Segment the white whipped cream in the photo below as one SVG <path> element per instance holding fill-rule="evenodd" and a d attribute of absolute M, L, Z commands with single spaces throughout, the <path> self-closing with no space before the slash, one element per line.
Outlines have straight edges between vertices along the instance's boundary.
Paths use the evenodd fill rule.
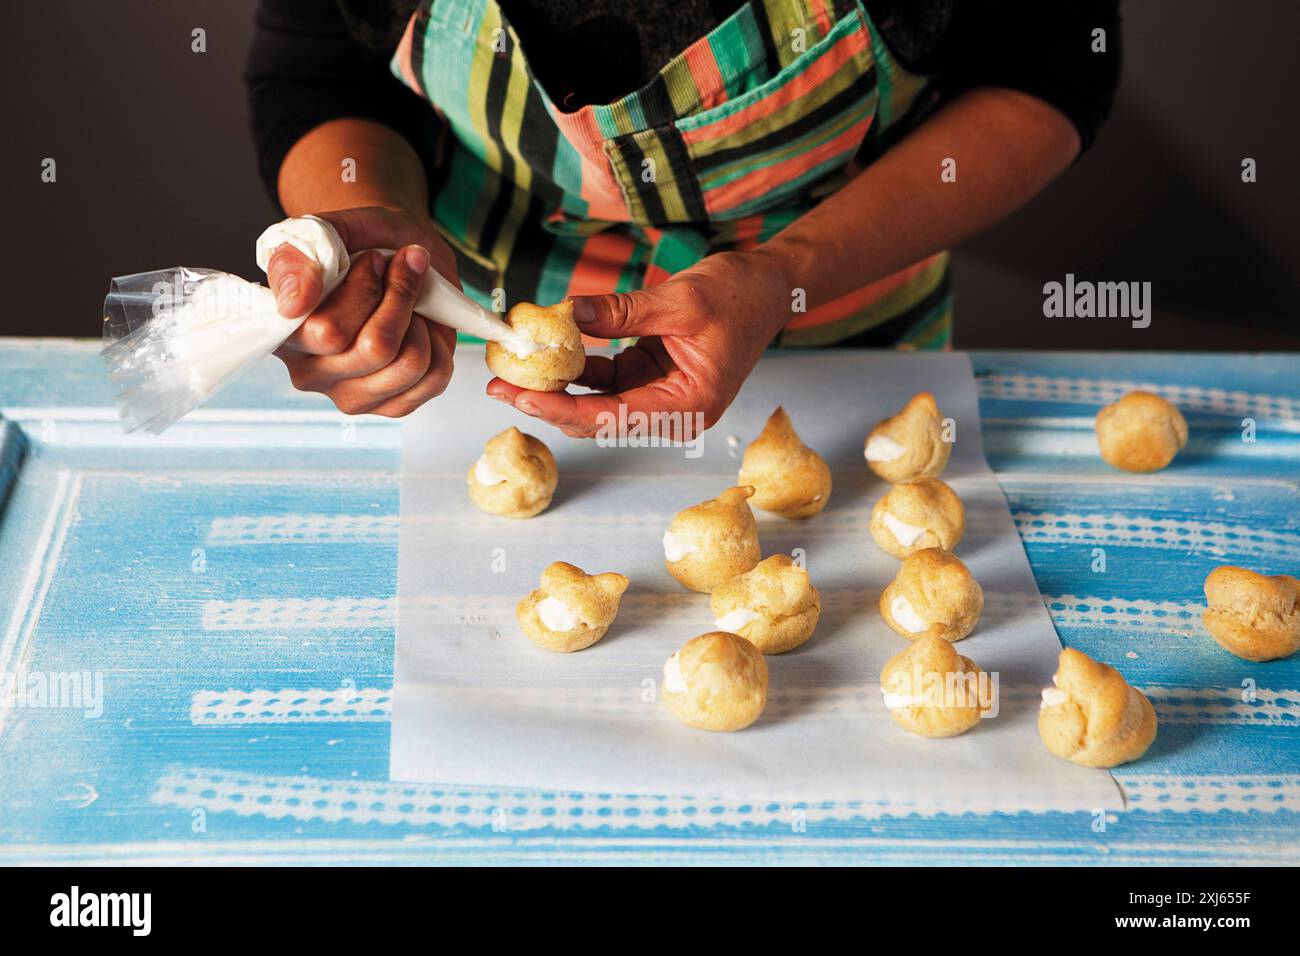
<path fill-rule="evenodd" d="M 740 608 L 725 614 L 721 617 L 715 619 L 715 627 L 719 630 L 739 634 L 741 630 L 761 616 L 749 608 Z"/>
<path fill-rule="evenodd" d="M 890 605 L 890 612 L 895 622 L 901 626 L 910 633 L 919 633 L 929 630 L 930 625 L 925 622 L 917 613 L 906 597 L 900 595 L 893 598 Z"/>
<path fill-rule="evenodd" d="M 474 466 L 474 476 L 477 483 L 484 486 L 493 486 L 508 481 L 507 477 L 494 469 L 487 460 L 486 454 L 482 454 Z"/>
<path fill-rule="evenodd" d="M 673 693 L 683 693 L 688 689 L 680 668 L 679 655 L 675 653 L 666 662 L 663 669 L 665 691 Z"/>
<path fill-rule="evenodd" d="M 888 710 L 893 710 L 906 708 L 914 706 L 919 702 L 915 700 L 914 695 L 890 693 L 882 688 L 882 693 L 885 705 Z"/>
<path fill-rule="evenodd" d="M 530 335 L 521 329 L 515 329 L 513 337 L 506 339 L 502 339 L 501 343 L 503 347 L 517 357 L 526 358 L 547 348 L 559 348 L 558 342 L 548 345 L 538 342 Z"/>
<path fill-rule="evenodd" d="M 682 560 L 685 556 L 697 550 L 696 545 L 687 537 L 671 530 L 667 530 L 663 537 L 663 546 L 666 559 L 671 562 Z"/>
<path fill-rule="evenodd" d="M 864 455 L 867 461 L 878 462 L 890 462 L 900 458 L 907 452 L 907 448 L 885 435 L 871 435 L 865 448 Z"/>
<path fill-rule="evenodd" d="M 925 533 L 927 529 L 909 524 L 902 521 L 886 510 L 882 514 L 881 521 L 889 530 L 900 544 L 905 547 L 910 547 Z"/>
<path fill-rule="evenodd" d="M 1064 703 L 1068 698 L 1067 693 L 1055 687 L 1042 689 L 1042 698 L 1040 706 L 1040 710 L 1050 706 L 1054 706 Z"/>
<path fill-rule="evenodd" d="M 585 623 L 573 609 L 556 597 L 547 597 L 538 603 L 536 608 L 538 616 L 543 625 L 549 630 L 557 632 L 565 632 L 573 630 Z"/>

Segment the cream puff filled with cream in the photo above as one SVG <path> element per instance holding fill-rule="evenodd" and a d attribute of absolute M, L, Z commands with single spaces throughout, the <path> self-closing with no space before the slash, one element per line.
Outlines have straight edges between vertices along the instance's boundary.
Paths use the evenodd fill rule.
<path fill-rule="evenodd" d="M 520 303 L 510 310 L 503 320 L 521 336 L 522 342 L 503 343 L 489 341 L 486 345 L 486 364 L 494 374 L 509 383 L 528 390 L 552 392 L 561 391 L 582 373 L 586 360 L 580 332 L 572 316 L 572 302 L 568 300 L 547 308 L 528 303 Z"/>
<path fill-rule="evenodd" d="M 757 438 L 746 448 L 737 484 L 754 486 L 755 490 L 751 505 L 785 518 L 798 519 L 811 517 L 825 507 L 831 493 L 831 472 L 825 460 L 801 441 L 783 407 L 778 407 L 772 414 Z"/>
<path fill-rule="evenodd" d="M 665 565 L 674 578 L 690 589 L 707 593 L 724 582 L 755 567 L 761 556 L 756 522 L 747 501 L 754 493 L 752 485 L 729 488 L 716 498 L 685 509 L 674 517 L 663 537 Z"/>
<path fill-rule="evenodd" d="M 952 553 L 935 548 L 919 550 L 904 558 L 895 579 L 884 589 L 879 604 L 882 617 L 895 632 L 910 639 L 931 635 L 955 642 L 969 635 L 978 621 L 984 606 L 983 591 L 964 563 Z"/>
<path fill-rule="evenodd" d="M 550 651 L 567 653 L 585 649 L 602 638 L 617 615 L 621 598 L 629 585 L 628 577 L 612 572 L 589 575 L 576 566 L 563 562 L 554 562 L 543 570 L 539 587 L 519 602 L 516 609 L 517 620 L 528 639 L 536 645 Z"/>
<path fill-rule="evenodd" d="M 951 737 L 964 733 L 977 725 L 983 714 L 995 708 L 994 687 L 974 662 L 958 653 L 950 642 L 930 634 L 924 634 L 887 662 L 880 677 L 885 706 L 896 723 L 908 731 L 934 738 Z"/>
<path fill-rule="evenodd" d="M 944 440 L 944 419 L 932 394 L 927 391 L 915 394 L 897 414 L 880 422 L 870 432 L 864 446 L 864 455 L 871 470 L 887 481 L 895 483 L 926 477 L 936 477 L 942 473 L 949 459 L 952 447 L 951 442 Z"/>
<path fill-rule="evenodd" d="M 881 548 L 893 556 L 902 559 L 918 551 L 930 548 L 952 551 L 960 540 L 965 528 L 964 508 L 960 499 L 948 485 L 939 479 L 922 478 L 893 486 L 876 504 L 872 511 L 869 528 L 872 537 Z"/>
<path fill-rule="evenodd" d="M 719 631 L 704 634 L 685 643 L 666 663 L 663 670 L 662 699 L 668 710 L 688 726 L 703 730 L 731 732 L 748 727 L 760 717 L 766 705 L 768 685 L 768 669 L 762 653 L 750 642 L 733 633 Z"/>
<path fill-rule="evenodd" d="M 481 509 L 492 514 L 515 518 L 530 518 L 545 510 L 550 504 L 558 482 L 558 470 L 553 455 L 544 443 L 511 427 L 488 441 L 482 454 L 468 472 L 467 483 L 469 498 Z"/>
<path fill-rule="evenodd" d="M 1060 655 L 1052 686 L 1043 690 L 1038 722 L 1040 736 L 1049 752 L 1082 766 L 1108 768 L 1138 759 L 1147 751 L 1156 736 L 1157 718 L 1150 701 L 1141 693 L 1129 685 L 1118 671 L 1071 648 L 1064 648 Z"/>
<path fill-rule="evenodd" d="M 820 613 L 820 596 L 811 583 L 807 571 L 786 555 L 774 555 L 763 560 L 749 572 L 734 577 L 713 590 L 710 603 L 717 630 L 734 633 L 751 642 L 764 654 L 780 654 L 798 647 L 807 641 L 815 629 Z"/>

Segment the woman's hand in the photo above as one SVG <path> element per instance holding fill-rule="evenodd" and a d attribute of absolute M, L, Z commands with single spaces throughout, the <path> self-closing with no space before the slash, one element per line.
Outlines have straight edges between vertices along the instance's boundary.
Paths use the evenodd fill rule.
<path fill-rule="evenodd" d="M 322 392 L 345 414 L 372 414 L 401 418 L 444 391 L 452 375 L 455 332 L 411 313 L 428 265 L 459 286 L 454 256 L 429 220 L 385 207 L 367 207 L 318 214 L 335 228 L 349 251 L 379 248 L 399 250 L 387 263 L 377 252 L 359 256 L 326 304 L 315 311 L 275 353 L 287 365 L 293 385 L 300 390 Z M 287 243 L 273 253 L 268 266 L 268 281 L 282 316 L 301 316 L 320 300 L 322 281 L 319 268 Z"/>
<path fill-rule="evenodd" d="M 688 440 L 695 437 L 695 412 L 702 416 L 704 429 L 710 427 L 722 416 L 764 350 L 791 316 L 791 290 L 778 261 L 761 251 L 716 253 L 660 284 L 635 292 L 575 298 L 574 317 L 585 334 L 606 338 L 640 337 L 638 342 L 613 357 L 591 356 L 577 384 L 595 389 L 602 394 L 578 395 L 527 391 L 495 378 L 486 387 L 489 395 L 512 404 L 526 414 L 549 422 L 574 437 L 593 437 L 605 423 L 618 421 L 618 407 L 625 404 L 629 413 L 679 412 Z"/>

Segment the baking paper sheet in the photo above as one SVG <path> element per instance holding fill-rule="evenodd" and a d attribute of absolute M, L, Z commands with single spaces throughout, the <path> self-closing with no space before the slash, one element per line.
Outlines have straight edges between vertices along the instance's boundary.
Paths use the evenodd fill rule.
<path fill-rule="evenodd" d="M 1060 646 L 999 487 L 982 456 L 974 375 L 965 355 L 847 351 L 765 356 L 721 422 L 704 435 L 699 449 L 607 447 L 571 438 L 482 394 L 489 375 L 476 350 L 462 350 L 452 388 L 408 420 L 403 437 L 398 617 L 391 765 L 393 779 L 581 791 L 797 801 L 852 801 L 887 812 L 1096 810 L 1123 806 L 1109 773 L 1077 767 L 1048 754 L 1037 736 L 1039 689 L 1050 683 Z M 687 639 L 714 629 L 708 596 L 683 590 L 664 568 L 661 537 L 674 513 L 734 485 L 743 450 L 778 404 L 786 406 L 802 439 L 831 463 L 835 484 L 828 508 L 808 521 L 787 521 L 757 512 L 763 554 L 801 552 L 824 607 L 812 640 L 792 653 L 769 658 L 770 701 L 760 722 L 738 734 L 709 733 L 685 727 L 656 700 L 664 661 Z M 875 546 L 867 530 L 871 505 L 889 487 L 870 472 L 861 455 L 866 432 L 920 389 L 930 389 L 956 425 L 956 445 L 944 477 L 966 503 L 967 531 L 957 550 L 986 592 L 985 616 L 959 650 L 999 679 L 999 713 L 958 738 L 933 740 L 905 733 L 887 714 L 878 686 L 881 667 L 907 644 L 883 623 L 876 602 L 900 564 Z M 538 649 L 523 636 L 513 615 L 517 601 L 537 586 L 542 567 L 561 559 L 592 573 L 617 570 L 632 579 L 617 621 L 598 645 L 568 656 Z M 467 499 L 466 474 L 488 438 L 513 424 L 546 442 L 557 457 L 561 483 L 550 510 L 521 522 L 482 513 Z"/>

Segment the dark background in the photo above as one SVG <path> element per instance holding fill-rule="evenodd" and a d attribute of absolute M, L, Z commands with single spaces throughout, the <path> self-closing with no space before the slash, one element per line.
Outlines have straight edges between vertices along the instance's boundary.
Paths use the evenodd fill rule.
<path fill-rule="evenodd" d="M 1125 5 L 1125 77 L 1115 112 L 1092 151 L 1030 207 L 956 251 L 957 345 L 964 348 L 1300 349 L 1300 240 L 1296 237 L 1300 198 L 1296 94 L 1300 91 L 1300 5 L 1286 0 L 1136 0 Z M 1 259 L 7 299 L 0 313 L 0 335 L 100 335 L 100 305 L 111 276 L 176 265 L 206 266 L 257 277 L 252 241 L 277 215 L 257 178 L 240 78 L 255 0 L 7 0 L 3 5 L 3 113 L 7 144 L 0 152 L 8 232 Z M 1124 319 L 1045 319 L 1041 286 L 1069 272 L 1081 279 L 1153 282 L 1154 319 L 1150 328 L 1135 331 Z M 1249 155 L 1258 161 L 1258 183 L 1241 183 L 1241 160 Z M 207 29 L 207 53 L 190 52 L 192 28 Z M 57 184 L 39 181 L 44 157 L 57 160 Z"/>

